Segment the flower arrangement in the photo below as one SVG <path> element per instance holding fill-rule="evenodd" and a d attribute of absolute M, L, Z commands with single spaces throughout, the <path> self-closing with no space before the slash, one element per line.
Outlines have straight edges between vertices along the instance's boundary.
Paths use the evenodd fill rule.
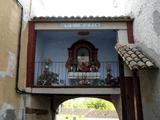
<path fill-rule="evenodd" d="M 44 65 L 43 68 L 44 66 L 42 74 L 38 77 L 38 83 L 36 84 L 41 85 L 52 85 L 50 84 L 54 83 L 58 84 L 58 79 L 59 75 L 58 74 L 53 72 L 49 70 L 49 67 L 52 62 L 52 60 L 48 59 L 44 61 Z"/>

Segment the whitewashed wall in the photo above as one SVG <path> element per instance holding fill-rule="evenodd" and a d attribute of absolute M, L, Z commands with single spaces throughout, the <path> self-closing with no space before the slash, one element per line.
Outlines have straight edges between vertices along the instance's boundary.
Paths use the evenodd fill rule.
<path fill-rule="evenodd" d="M 130 16 L 134 18 L 134 22 L 133 26 L 134 30 L 134 34 L 135 44 L 137 44 L 142 50 L 145 54 L 146 54 L 156 63 L 157 67 L 160 67 L 160 51 L 159 53 L 160 47 L 160 0 L 131 0 L 127 0 L 126 5 L 126 13 L 130 15 Z M 148 71 L 139 71 L 141 87 L 142 101 L 144 117 L 144 120 L 159 120 L 160 118 L 160 113 L 159 115 L 160 107 L 160 74 L 159 70 L 150 70 Z"/>
<path fill-rule="evenodd" d="M 154 51 L 160 56 L 159 48 L 160 44 L 160 0 L 133 0 L 135 1 L 128 0 L 128 2 L 126 2 L 126 13 L 130 15 L 131 17 L 135 18 L 134 23 L 134 38 L 137 44 L 142 44 L 148 48 L 153 50 Z"/>

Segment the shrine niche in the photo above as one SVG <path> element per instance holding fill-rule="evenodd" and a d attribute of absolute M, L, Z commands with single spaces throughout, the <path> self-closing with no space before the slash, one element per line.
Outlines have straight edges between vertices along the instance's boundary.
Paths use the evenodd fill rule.
<path fill-rule="evenodd" d="M 98 55 L 97 57 L 98 50 L 93 44 L 88 41 L 84 40 L 80 40 L 75 43 L 69 48 L 68 49 L 68 59 L 66 63 L 66 67 L 68 70 L 68 78 L 71 80 L 76 80 L 71 84 L 78 85 L 94 85 L 92 84 L 97 81 L 94 80 L 98 80 L 100 77 L 99 71 L 100 65 L 99 61 L 98 60 Z"/>
<path fill-rule="evenodd" d="M 68 49 L 68 59 L 66 65 L 67 68 L 69 72 L 97 72 L 100 66 L 100 64 L 98 60 L 97 53 L 98 53 L 98 49 L 96 48 L 95 47 L 93 44 L 88 41 L 84 40 L 80 40 L 75 43 L 69 48 Z"/>

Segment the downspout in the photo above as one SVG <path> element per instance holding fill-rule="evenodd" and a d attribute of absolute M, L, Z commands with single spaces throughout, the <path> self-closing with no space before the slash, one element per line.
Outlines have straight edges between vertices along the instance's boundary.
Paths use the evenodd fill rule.
<path fill-rule="evenodd" d="M 22 94 L 30 94 L 32 93 L 27 92 L 24 90 L 19 89 L 18 85 L 19 81 L 19 74 L 20 60 L 21 45 L 21 41 L 22 29 L 23 15 L 23 7 L 21 3 L 20 4 L 19 0 L 16 0 L 16 2 L 21 9 L 20 23 L 18 37 L 18 41 L 17 56 L 16 71 L 16 83 L 15 88 L 17 93 Z"/>
<path fill-rule="evenodd" d="M 16 70 L 16 84 L 15 85 L 16 93 L 21 94 L 22 94 L 23 99 L 24 103 L 23 102 L 24 106 L 22 113 L 22 117 L 21 115 L 22 118 L 20 119 L 25 120 L 25 114 L 26 110 L 25 112 L 26 107 L 25 109 L 26 101 L 26 94 L 31 94 L 23 90 L 20 90 L 18 86 L 19 78 L 19 73 L 20 59 L 21 45 L 21 39 L 22 29 L 23 15 L 23 7 L 21 3 L 17 0 L 16 1 L 17 5 L 20 7 L 21 11 L 19 12 L 21 12 L 20 17 L 20 23 L 18 37 L 18 42 L 17 51 L 17 55 Z"/>

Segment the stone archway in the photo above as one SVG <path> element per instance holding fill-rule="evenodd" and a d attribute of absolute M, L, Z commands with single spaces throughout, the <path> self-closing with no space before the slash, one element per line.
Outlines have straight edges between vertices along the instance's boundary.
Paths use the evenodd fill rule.
<path fill-rule="evenodd" d="M 107 96 L 103 95 L 104 96 L 98 95 L 100 96 L 96 95 L 54 95 L 52 98 L 52 104 L 51 108 L 52 114 L 52 119 L 55 120 L 55 118 L 57 111 L 58 107 L 64 102 L 68 100 L 71 100 L 72 99 L 84 97 L 95 98 L 103 99 L 103 100 L 111 102 L 114 106 L 117 112 L 119 119 L 120 120 L 122 120 L 122 110 L 121 103 L 121 99 L 120 95 L 105 95 Z"/>

